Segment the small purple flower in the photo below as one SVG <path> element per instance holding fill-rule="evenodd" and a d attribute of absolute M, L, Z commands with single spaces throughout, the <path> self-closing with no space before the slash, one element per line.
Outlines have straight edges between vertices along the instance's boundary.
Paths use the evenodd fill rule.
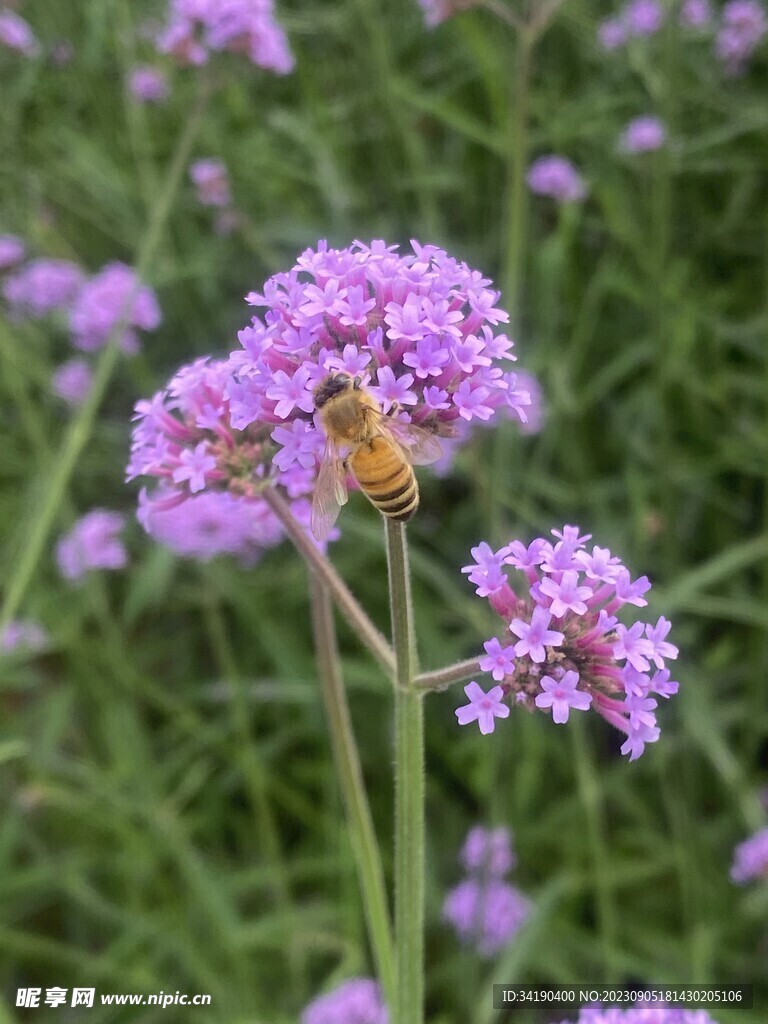
<path fill-rule="evenodd" d="M 768 879 L 768 828 L 764 828 L 735 848 L 733 862 L 730 874 L 732 881 L 740 885 L 756 879 Z"/>
<path fill-rule="evenodd" d="M 315 999 L 303 1009 L 300 1018 L 300 1024 L 388 1024 L 388 1013 L 383 1001 L 380 989 L 376 982 L 367 978 L 353 978 L 343 983 L 330 992 Z"/>
<path fill-rule="evenodd" d="M 764 6 L 757 0 L 728 0 L 722 11 L 722 19 L 715 43 L 716 56 L 721 60 L 729 73 L 734 75 L 743 73 L 749 60 L 768 32 L 768 20 Z"/>
<path fill-rule="evenodd" d="M 10 654 L 19 651 L 30 653 L 36 653 L 46 648 L 50 644 L 50 639 L 45 629 L 37 622 L 33 620 L 20 620 L 10 620 L 0 635 L 0 652 Z"/>
<path fill-rule="evenodd" d="M 50 259 L 38 259 L 32 261 L 5 280 L 3 287 L 3 294 L 13 313 L 17 317 L 28 316 L 34 318 L 40 318 L 56 310 L 68 310 L 85 279 L 82 269 L 71 261 Z"/>
<path fill-rule="evenodd" d="M 520 369 L 516 374 L 516 385 L 527 395 L 529 400 L 525 409 L 525 419 L 520 426 L 521 434 L 530 435 L 539 433 L 542 429 L 545 417 L 545 411 L 542 387 L 537 377 L 533 374 Z"/>
<path fill-rule="evenodd" d="M 169 97 L 169 90 L 167 78 L 164 72 L 150 66 L 140 66 L 132 70 L 129 79 L 129 89 L 132 96 L 138 101 L 144 103 L 162 103 Z"/>
<path fill-rule="evenodd" d="M 647 36 L 655 34 L 662 25 L 664 17 L 664 11 L 658 0 L 631 0 L 622 10 L 622 20 L 630 36 Z"/>
<path fill-rule="evenodd" d="M 190 168 L 190 178 L 197 190 L 197 198 L 201 205 L 219 207 L 226 207 L 230 205 L 232 200 L 227 169 L 223 161 L 215 158 L 205 158 L 195 161 Z"/>
<path fill-rule="evenodd" d="M 586 194 L 586 187 L 583 180 L 572 163 L 564 157 L 556 155 L 541 156 L 532 163 L 528 170 L 527 179 L 530 189 L 535 193 L 551 197 L 560 202 L 571 202 L 583 199 Z"/>
<path fill-rule="evenodd" d="M 621 136 L 619 143 L 619 148 L 628 153 L 637 153 L 654 151 L 660 149 L 666 141 L 666 131 L 662 122 L 654 116 L 641 116 L 628 123 Z"/>
<path fill-rule="evenodd" d="M 53 376 L 51 383 L 51 388 L 53 392 L 71 406 L 77 406 L 82 404 L 89 394 L 92 383 L 92 371 L 86 360 L 74 358 L 58 367 Z"/>
<path fill-rule="evenodd" d="M 598 1008 L 592 1007 L 580 1009 L 578 1018 L 573 1024 L 717 1024 L 705 1010 L 692 1010 L 661 1005 L 654 1002 L 651 1007 L 646 1003 L 639 1003 L 630 1008 L 602 1007 Z M 570 1024 L 570 1021 L 560 1021 L 559 1024 Z"/>
<path fill-rule="evenodd" d="M 680 11 L 679 20 L 681 25 L 688 28 L 703 28 L 709 25 L 712 19 L 712 13 L 710 0 L 685 0 Z"/>
<path fill-rule="evenodd" d="M 541 709 L 547 709 L 551 708 L 553 721 L 559 725 L 568 722 L 570 709 L 587 710 L 592 702 L 592 698 L 590 694 L 578 689 L 579 675 L 574 671 L 566 671 L 559 680 L 548 676 L 541 677 L 541 686 L 544 692 L 537 695 L 535 699 L 535 706 Z"/>
<path fill-rule="evenodd" d="M 126 354 L 134 354 L 139 346 L 136 330 L 151 331 L 156 329 L 161 321 L 161 313 L 154 290 L 140 283 L 134 270 L 121 262 L 114 262 L 107 265 L 81 288 L 70 314 L 70 326 L 75 347 L 85 351 L 94 351 L 106 345 L 118 325 L 124 325 L 118 343 Z"/>
<path fill-rule="evenodd" d="M 123 529 L 125 521 L 122 515 L 102 509 L 94 509 L 77 521 L 71 531 L 57 542 L 56 557 L 60 573 L 66 579 L 73 582 L 79 581 L 90 571 L 97 569 L 118 570 L 127 564 L 127 552 L 118 535 Z"/>
<path fill-rule="evenodd" d="M 603 49 L 609 52 L 620 48 L 626 43 L 627 37 L 627 30 L 622 20 L 618 18 L 611 18 L 603 21 L 599 24 L 597 32 L 599 41 Z"/>
<path fill-rule="evenodd" d="M 10 235 L 0 235 L 0 271 L 5 270 L 21 261 L 24 257 L 26 250 L 24 243 L 21 239 L 16 236 Z"/>
<path fill-rule="evenodd" d="M 501 686 L 494 686 L 486 694 L 474 680 L 464 687 L 464 691 L 470 703 L 455 710 L 455 714 L 461 726 L 478 721 L 480 732 L 485 735 L 493 732 L 495 727 L 495 717 L 504 718 L 509 716 L 510 710 L 508 706 L 501 703 L 505 692 Z"/>
<path fill-rule="evenodd" d="M 0 44 L 17 51 L 28 57 L 36 56 L 40 51 L 40 46 L 31 27 L 27 21 L 12 10 L 1 10 L 0 15 Z"/>
<path fill-rule="evenodd" d="M 497 552 L 484 542 L 471 550 L 476 562 L 462 569 L 517 638 L 512 654 L 497 638 L 488 641 L 479 667 L 492 673 L 498 685 L 493 688 L 491 724 L 506 700 L 542 710 L 551 709 L 554 722 L 567 722 L 571 709 L 594 710 L 627 736 L 620 750 L 634 759 L 660 737 L 656 722 L 657 698 L 667 699 L 677 692 L 678 684 L 671 679 L 664 660 L 677 658 L 678 649 L 667 640 L 671 624 L 662 616 L 655 625 L 637 620 L 628 625 L 618 621 L 618 612 L 648 604 L 643 596 L 651 585 L 645 576 L 632 580 L 628 571 L 607 548 L 585 547 L 591 535 L 581 535 L 579 527 L 569 525 L 553 532 L 555 542 L 539 537 L 527 546 L 516 539 Z M 485 693 L 474 683 L 470 704 L 456 712 L 471 722 Z M 504 571 L 505 564 L 515 567 L 525 581 L 517 592 L 512 589 Z M 558 630 L 549 629 L 554 617 Z"/>
<path fill-rule="evenodd" d="M 460 853 L 460 861 L 468 872 L 477 874 L 482 878 L 494 877 L 501 878 L 515 867 L 516 859 L 512 849 L 512 834 L 506 827 L 498 827 L 490 830 L 481 826 L 475 826 L 470 830 Z"/>
<path fill-rule="evenodd" d="M 155 40 L 160 52 L 172 54 L 180 63 L 194 66 L 206 63 L 211 52 L 227 51 L 246 55 L 252 64 L 278 74 L 288 74 L 295 64 L 284 32 L 275 19 L 272 0 L 170 0 L 168 23 Z"/>
<path fill-rule="evenodd" d="M 462 942 L 473 945 L 482 957 L 493 957 L 511 944 L 530 914 L 531 904 L 514 886 L 495 878 L 485 881 L 472 878 L 465 880 L 447 894 L 443 905 L 442 916 L 454 929 Z"/>
<path fill-rule="evenodd" d="M 469 9 L 477 4 L 480 0 L 419 0 L 424 16 L 425 24 L 430 28 L 435 27 L 460 12 Z"/>

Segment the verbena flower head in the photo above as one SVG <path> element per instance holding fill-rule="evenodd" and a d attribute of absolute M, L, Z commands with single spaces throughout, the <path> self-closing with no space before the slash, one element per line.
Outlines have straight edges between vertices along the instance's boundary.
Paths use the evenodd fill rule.
<path fill-rule="evenodd" d="M 219 553 L 231 553 L 251 562 L 257 549 L 271 546 L 279 538 L 276 523 L 261 494 L 265 486 L 280 486 L 288 496 L 294 516 L 302 523 L 308 523 L 315 478 L 315 458 L 281 468 L 274 458 L 276 446 L 270 436 L 274 425 L 255 420 L 241 429 L 233 425 L 226 388 L 231 375 L 230 362 L 203 357 L 179 370 L 164 389 L 137 404 L 127 479 L 151 477 L 157 485 L 142 492 L 138 518 L 148 533 L 185 556 L 207 559 Z M 178 516 L 164 515 L 178 507 Z"/>
<path fill-rule="evenodd" d="M 181 556 L 205 562 L 219 555 L 232 555 L 245 565 L 252 565 L 264 550 L 278 543 L 283 537 L 282 527 L 264 500 L 246 500 L 227 492 L 205 491 L 189 498 L 179 505 L 167 509 L 148 498 L 146 490 L 142 490 L 139 501 L 138 518 L 148 535 Z"/>
<path fill-rule="evenodd" d="M 75 358 L 64 363 L 55 371 L 51 383 L 51 388 L 54 393 L 70 405 L 75 406 L 81 405 L 87 397 L 90 391 L 92 383 L 92 371 L 88 363 L 83 359 Z"/>
<path fill-rule="evenodd" d="M 395 247 L 376 240 L 369 245 L 357 242 L 345 249 L 331 249 L 322 241 L 316 250 L 306 250 L 288 273 L 277 274 L 266 282 L 261 293 L 251 292 L 246 301 L 267 311 L 238 333 L 242 349 L 232 353 L 233 376 L 228 389 L 233 426 L 243 430 L 256 421 L 272 425 L 272 439 L 278 447 L 275 462 L 282 471 L 294 466 L 315 468 L 326 439 L 315 420 L 313 388 L 327 373 L 340 371 L 359 376 L 387 413 L 397 404 L 400 416 L 438 434 L 452 433 L 455 423 L 485 421 L 498 414 L 512 414 L 523 422 L 530 396 L 519 387 L 511 366 L 513 342 L 498 327 L 508 321 L 508 314 L 497 306 L 499 295 L 484 276 L 436 247 L 412 243 L 413 251 L 400 255 Z"/>
<path fill-rule="evenodd" d="M 195 161 L 190 168 L 190 178 L 196 187 L 198 200 L 203 205 L 222 207 L 230 206 L 231 196 L 227 169 L 222 160 L 213 158 L 205 158 Z"/>
<path fill-rule="evenodd" d="M 332 991 L 319 997 L 306 1006 L 301 1014 L 300 1020 L 301 1024 L 388 1024 L 388 1014 L 383 1002 L 379 986 L 375 981 L 367 978 L 353 978 L 343 983 Z"/>
<path fill-rule="evenodd" d="M 0 235 L 0 271 L 8 268 L 20 262 L 24 257 L 26 250 L 24 243 L 21 239 L 16 236 L 10 235 Z"/>
<path fill-rule="evenodd" d="M 620 138 L 619 147 L 627 153 L 637 153 L 654 151 L 660 149 L 666 141 L 666 131 L 663 123 L 656 116 L 641 116 L 628 123 Z"/>
<path fill-rule="evenodd" d="M 32 57 L 38 54 L 40 50 L 39 44 L 31 27 L 27 21 L 15 12 L 10 10 L 1 10 L 0 15 L 0 44 L 17 51 L 28 57 Z"/>
<path fill-rule="evenodd" d="M 692 1010 L 681 1008 L 658 1006 L 649 1007 L 637 1005 L 633 1008 L 623 1009 L 614 1007 L 608 1008 L 584 1008 L 579 1011 L 579 1016 L 572 1024 L 718 1024 L 705 1010 Z M 571 1024 L 570 1021 L 563 1021 L 559 1024 Z"/>
<path fill-rule="evenodd" d="M 89 572 L 96 569 L 116 570 L 125 567 L 128 559 L 127 552 L 119 536 L 125 524 L 125 517 L 118 513 L 102 509 L 94 509 L 77 521 L 71 531 L 59 541 L 56 550 L 56 558 L 60 572 L 65 579 L 75 582 L 80 580 Z"/>
<path fill-rule="evenodd" d="M 709 0 L 685 0 L 680 11 L 679 20 L 681 25 L 688 28 L 703 28 L 709 25 L 712 20 L 712 10 Z"/>
<path fill-rule="evenodd" d="M 9 654 L 21 651 L 32 653 L 39 652 L 49 645 L 50 639 L 44 627 L 34 620 L 17 619 L 9 621 L 0 635 L 0 652 Z"/>
<path fill-rule="evenodd" d="M 715 42 L 715 53 L 731 74 L 739 74 L 743 72 L 749 60 L 768 32 L 768 20 L 764 6 L 757 0 L 730 0 L 723 6 L 721 23 Z"/>
<path fill-rule="evenodd" d="M 475 826 L 470 830 L 460 853 L 460 860 L 467 871 L 478 874 L 482 877 L 502 877 L 515 867 L 516 859 L 512 847 L 512 836 L 510 830 L 502 826 L 492 829 L 488 829 L 481 826 Z"/>
<path fill-rule="evenodd" d="M 275 19 L 272 0 L 170 0 L 168 23 L 157 38 L 157 45 L 161 52 L 170 53 L 184 64 L 201 65 L 207 62 L 211 52 L 227 51 L 246 55 L 254 65 L 279 74 L 286 74 L 293 70 L 294 62 L 284 31 Z"/>
<path fill-rule="evenodd" d="M 531 907 L 530 902 L 513 886 L 496 878 L 485 880 L 469 877 L 448 893 L 444 902 L 442 912 L 443 917 L 455 930 L 461 941 L 474 945 L 481 956 L 491 957 L 510 945 L 529 915 Z"/>
<path fill-rule="evenodd" d="M 548 155 L 537 158 L 530 166 L 527 175 L 527 181 L 531 190 L 538 194 L 549 196 L 561 202 L 569 202 L 581 200 L 586 194 L 586 187 L 583 180 L 573 164 L 567 158 L 557 155 Z"/>
<path fill-rule="evenodd" d="M 463 567 L 479 596 L 486 597 L 505 625 L 502 633 L 486 642 L 480 669 L 491 673 L 497 685 L 493 689 L 493 706 L 475 715 L 483 729 L 482 713 L 502 718 L 508 701 L 550 713 L 557 724 L 566 723 L 572 713 L 593 709 L 627 736 L 620 750 L 634 760 L 642 754 L 645 744 L 654 742 L 660 737 L 655 714 L 658 696 L 666 699 L 678 691 L 678 683 L 672 680 L 665 660 L 676 658 L 679 650 L 666 639 L 671 625 L 663 616 L 654 624 L 637 620 L 626 626 L 615 615 L 648 605 L 644 596 L 651 586 L 646 576 L 633 580 L 621 561 L 607 549 L 587 546 L 590 535 L 580 536 L 577 527 L 567 526 L 553 532 L 555 542 L 539 537 L 527 546 L 518 540 L 495 552 L 486 542 L 471 550 L 476 563 Z M 518 571 L 519 587 L 513 590 L 504 571 L 509 565 Z M 460 725 L 474 720 L 466 705 L 456 711 Z M 482 689 L 475 683 L 480 694 L 466 691 L 476 709 L 482 702 Z"/>
<path fill-rule="evenodd" d="M 164 72 L 150 66 L 141 66 L 132 70 L 129 79 L 129 89 L 132 96 L 138 101 L 144 103 L 160 103 L 168 99 L 169 91 L 167 78 Z"/>
<path fill-rule="evenodd" d="M 419 0 L 424 16 L 425 23 L 429 27 L 434 27 L 460 12 L 477 5 L 478 0 Z"/>
<path fill-rule="evenodd" d="M 108 264 L 82 287 L 71 311 L 70 322 L 74 345 L 84 351 L 94 351 L 104 347 L 119 324 L 125 325 L 117 341 L 124 353 L 133 354 L 140 348 L 136 329 L 147 331 L 155 330 L 161 322 L 161 314 L 155 293 L 150 287 L 141 284 L 134 270 L 120 261 Z"/>
<path fill-rule="evenodd" d="M 743 884 L 756 879 L 768 879 L 768 828 L 764 828 L 736 847 L 730 874 L 733 881 L 738 884 Z"/>
<path fill-rule="evenodd" d="M 662 25 L 664 18 L 664 10 L 658 0 L 632 0 L 623 8 L 621 16 L 628 34 L 632 36 L 648 36 L 656 33 Z"/>
<path fill-rule="evenodd" d="M 70 261 L 44 258 L 31 261 L 18 271 L 7 277 L 3 285 L 3 294 L 14 315 L 18 317 L 27 316 L 38 319 L 56 310 L 69 308 L 86 278 L 79 266 Z"/>

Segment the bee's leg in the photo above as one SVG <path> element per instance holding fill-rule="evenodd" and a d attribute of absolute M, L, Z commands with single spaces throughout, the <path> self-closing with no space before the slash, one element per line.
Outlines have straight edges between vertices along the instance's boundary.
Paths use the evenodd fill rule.
<path fill-rule="evenodd" d="M 345 472 L 348 473 L 350 472 L 349 467 L 349 461 L 348 457 L 346 457 L 342 459 L 342 465 Z"/>
<path fill-rule="evenodd" d="M 387 414 L 389 416 L 395 416 L 401 410 L 401 406 L 399 402 L 393 402 Z"/>
<path fill-rule="evenodd" d="M 362 382 L 362 375 L 356 375 L 353 379 L 353 390 L 360 390 Z"/>

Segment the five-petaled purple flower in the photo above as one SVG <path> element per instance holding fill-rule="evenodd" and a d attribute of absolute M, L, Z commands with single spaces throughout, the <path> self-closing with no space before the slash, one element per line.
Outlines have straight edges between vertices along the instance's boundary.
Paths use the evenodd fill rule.
<path fill-rule="evenodd" d="M 496 684 L 487 695 L 475 681 L 465 690 L 471 702 L 455 712 L 461 725 L 480 719 L 481 732 L 492 732 L 496 718 L 506 717 L 507 697 L 531 709 L 551 710 L 555 723 L 567 723 L 571 710 L 593 709 L 627 736 L 621 750 L 633 760 L 642 754 L 645 744 L 657 741 L 659 733 L 655 712 L 658 698 L 669 699 L 678 689 L 664 662 L 677 657 L 679 649 L 667 640 L 671 624 L 662 615 L 654 625 L 643 621 L 618 622 L 619 610 L 645 606 L 650 584 L 646 577 L 633 580 L 625 567 L 607 548 L 587 547 L 590 535 L 581 536 L 577 527 L 569 526 L 553 532 L 556 542 L 539 537 L 528 545 L 516 540 L 495 552 L 485 541 L 471 550 L 476 563 L 462 568 L 481 596 L 487 598 L 506 626 L 505 635 L 487 640 L 479 668 L 491 672 Z M 516 568 L 524 580 L 524 589 L 513 591 L 504 570 L 507 565 Z M 510 647 L 509 632 L 515 639 Z"/>

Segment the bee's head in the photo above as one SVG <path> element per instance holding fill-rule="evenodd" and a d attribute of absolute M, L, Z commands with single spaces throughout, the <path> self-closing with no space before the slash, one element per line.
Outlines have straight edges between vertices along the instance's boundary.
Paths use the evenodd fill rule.
<path fill-rule="evenodd" d="M 342 393 L 355 387 L 355 381 L 348 373 L 338 372 L 327 376 L 319 382 L 314 391 L 314 397 L 315 407 L 318 409 L 322 408 L 328 401 Z"/>

